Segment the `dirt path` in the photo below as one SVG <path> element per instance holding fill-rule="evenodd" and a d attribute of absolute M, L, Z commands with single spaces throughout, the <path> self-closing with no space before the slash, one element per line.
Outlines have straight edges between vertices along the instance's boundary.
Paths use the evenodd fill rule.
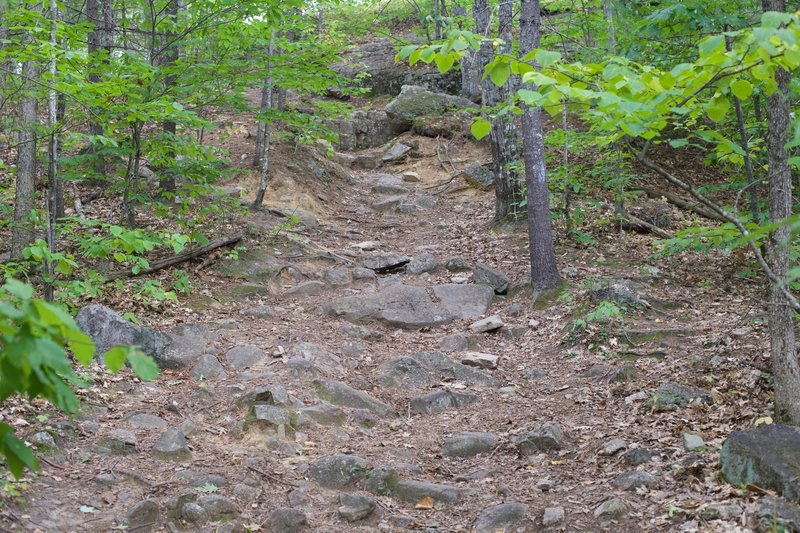
<path fill-rule="evenodd" d="M 206 289 L 195 294 L 176 321 L 201 325 L 186 334 L 204 344 L 205 355 L 190 368 L 166 372 L 154 383 L 109 380 L 105 395 L 89 397 L 85 412 L 73 422 L 49 420 L 57 445 L 28 489 L 3 512 L 7 528 L 47 531 L 131 531 L 296 531 L 306 522 L 309 531 L 597 531 L 736 530 L 741 517 L 703 506 L 727 501 L 737 493 L 717 480 L 717 452 L 726 433 L 762 414 L 767 402 L 759 372 L 740 363 L 760 360 L 763 345 L 749 298 L 727 295 L 725 282 L 701 288 L 690 278 L 719 265 L 678 259 L 655 267 L 637 260 L 648 237 L 605 236 L 592 249 L 559 248 L 567 290 L 542 304 L 516 288 L 525 279 L 526 240 L 522 231 L 490 233 L 491 194 L 469 191 L 432 195 L 447 176 L 435 159 L 432 140 L 419 138 L 419 154 L 406 163 L 381 170 L 395 177 L 358 173 L 352 183 L 329 183 L 322 192 L 327 210 L 319 226 L 298 228 L 291 243 L 268 239 L 275 217 L 257 213 L 244 222 L 251 245 L 238 261 L 205 275 Z M 475 265 L 486 264 L 510 277 L 512 296 L 495 295 L 485 313 L 486 290 L 460 295 L 450 308 L 437 286 L 471 284 Z M 622 301 L 627 308 L 622 321 L 606 325 L 590 322 L 588 332 L 569 337 L 570 323 L 594 308 L 593 299 Z M 471 351 L 498 356 L 495 370 L 460 365 Z M 481 316 L 498 316 L 505 326 L 476 334 L 471 327 Z M 703 444 L 690 452 L 683 443 L 687 432 L 703 437 Z M 481 158 L 483 149 L 469 145 L 452 157 Z M 413 257 L 411 265 L 373 269 L 378 261 L 403 263 Z M 380 212 L 372 206 L 394 196 L 397 203 Z M 405 171 L 415 171 L 421 181 L 402 181 Z M 746 510 L 754 505 L 746 499 L 735 500 Z"/>

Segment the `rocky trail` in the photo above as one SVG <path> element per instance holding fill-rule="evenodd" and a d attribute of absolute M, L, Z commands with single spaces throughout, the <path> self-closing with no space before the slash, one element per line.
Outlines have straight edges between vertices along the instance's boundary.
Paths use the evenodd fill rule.
<path fill-rule="evenodd" d="M 761 370 L 764 347 L 757 294 L 737 294 L 721 271 L 726 257 L 679 257 L 656 263 L 640 258 L 650 236 L 605 234 L 593 248 L 558 247 L 566 289 L 534 298 L 525 287 L 527 246 L 524 229 L 490 232 L 493 193 L 458 187 L 437 161 L 437 140 L 406 134 L 388 148 L 338 156 L 340 161 L 380 159 L 377 170 L 347 170 L 350 182 L 334 177 L 324 185 L 325 212 L 318 215 L 290 208 L 302 225 L 274 232 L 283 219 L 265 211 L 240 221 L 249 242 L 237 261 L 222 260 L 201 274 L 206 287 L 181 304 L 164 333 L 128 323 L 98 305 L 83 310 L 78 318 L 103 348 L 114 344 L 120 335 L 154 346 L 166 371 L 153 384 L 107 375 L 84 398 L 84 411 L 72 421 L 54 417 L 26 435 L 43 456 L 43 469 L 2 513 L 6 528 L 35 531 L 408 531 L 735 531 L 770 523 L 775 504 L 719 480 L 719 453 L 725 437 L 767 413 L 767 386 Z M 570 333 L 573 322 L 601 301 L 615 301 L 627 312 L 605 329 L 592 323 L 586 332 Z M 485 156 L 485 146 L 454 142 L 449 157 L 468 163 Z M 706 273 L 719 281 L 698 288 L 696 277 Z"/>

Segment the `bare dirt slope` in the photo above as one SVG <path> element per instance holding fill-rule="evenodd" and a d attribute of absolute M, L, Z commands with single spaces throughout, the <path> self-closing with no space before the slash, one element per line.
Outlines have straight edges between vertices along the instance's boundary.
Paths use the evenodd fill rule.
<path fill-rule="evenodd" d="M 226 262 L 204 272 L 197 291 L 170 320 L 199 326 L 188 335 L 204 338 L 206 356 L 189 368 L 167 371 L 153 384 L 103 377 L 86 397 L 84 413 L 72 422 L 53 418 L 43 423 L 56 437 L 56 448 L 19 498 L 10 499 L 2 513 L 6 529 L 40 531 L 317 531 L 691 531 L 734 531 L 752 526 L 754 499 L 718 481 L 717 456 L 723 437 L 766 413 L 767 394 L 760 370 L 765 349 L 758 289 L 731 277 L 730 258 L 683 256 L 657 262 L 648 259 L 650 236 L 618 235 L 612 227 L 597 233 L 594 245 L 578 249 L 562 241 L 558 249 L 566 289 L 535 301 L 520 285 L 526 278 L 527 239 L 523 228 L 491 232 L 492 194 L 461 188 L 436 157 L 436 140 L 411 138 L 420 147 L 408 161 L 379 170 L 397 178 L 355 172 L 351 181 L 324 181 L 301 207 L 312 210 L 320 203 L 319 224 L 274 232 L 280 218 L 260 212 L 240 221 L 249 241 L 238 262 Z M 495 295 L 482 316 L 496 315 L 505 326 L 477 334 L 470 326 L 481 317 L 457 318 L 443 311 L 438 285 L 472 283 L 477 264 L 488 265 L 510 277 L 510 295 Z M 625 314 L 612 322 L 589 321 L 587 331 L 572 331 L 573 319 L 582 318 L 601 300 L 617 300 Z M 412 265 L 431 271 L 413 275 L 408 267 L 369 270 L 382 252 L 421 258 Z M 456 141 L 447 155 L 460 166 L 486 156 L 483 147 Z M 495 370 L 460 365 L 468 351 L 498 356 Z M 703 445 L 690 452 L 683 441 L 686 433 L 702 436 Z M 739 504 L 732 512 L 707 511 L 707 503 Z M 320 312 L 321 308 L 362 317 L 353 321 Z M 397 204 L 378 212 L 373 204 L 397 196 Z M 404 171 L 416 171 L 421 181 L 401 181 Z M 486 293 L 465 302 L 479 307 Z M 280 190 L 269 198 L 279 205 Z"/>

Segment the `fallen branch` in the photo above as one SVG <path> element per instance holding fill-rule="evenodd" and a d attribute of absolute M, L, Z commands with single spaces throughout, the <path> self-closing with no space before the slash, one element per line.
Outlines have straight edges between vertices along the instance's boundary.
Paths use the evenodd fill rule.
<path fill-rule="evenodd" d="M 713 212 L 687 200 L 679 195 L 664 191 L 658 191 L 645 187 L 638 187 L 634 190 L 640 190 L 652 198 L 663 198 L 669 203 L 683 209 L 688 210 L 706 218 L 720 222 L 729 222 L 725 218 Z"/>
<path fill-rule="evenodd" d="M 675 235 L 667 231 L 626 212 L 623 212 L 621 216 L 623 222 L 645 229 L 658 236 L 664 239 L 671 239 L 675 237 Z"/>
<path fill-rule="evenodd" d="M 135 273 L 130 269 L 123 270 L 112 273 L 106 278 L 110 281 L 118 279 L 150 274 L 182 263 L 195 258 L 199 257 L 222 247 L 230 246 L 239 242 L 243 238 L 242 234 L 237 235 L 225 237 L 215 240 L 204 246 L 190 250 L 185 251 L 179 254 L 152 262 L 149 268 L 143 269 Z"/>

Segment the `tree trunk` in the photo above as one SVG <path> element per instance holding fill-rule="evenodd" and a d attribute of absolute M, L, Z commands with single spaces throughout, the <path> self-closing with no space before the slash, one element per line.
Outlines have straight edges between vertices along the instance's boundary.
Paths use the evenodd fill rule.
<path fill-rule="evenodd" d="M 34 197 L 36 185 L 36 154 L 38 121 L 37 116 L 37 98 L 32 94 L 23 95 L 19 110 L 20 127 L 16 177 L 16 186 L 14 212 L 14 225 L 12 229 L 11 246 L 11 258 L 22 259 L 22 250 L 34 241 L 34 222 L 32 218 L 32 212 L 34 208 Z M 22 65 L 23 82 L 31 92 L 31 80 L 36 80 L 39 74 L 38 68 L 35 61 L 29 60 Z"/>
<path fill-rule="evenodd" d="M 474 50 L 468 49 L 462 57 L 460 62 L 461 74 L 461 91 L 463 96 L 475 102 L 480 101 L 481 95 L 479 84 L 480 82 L 480 74 L 476 60 L 476 54 Z M 466 7 L 457 5 L 452 8 L 454 16 L 467 18 L 467 13 Z"/>
<path fill-rule="evenodd" d="M 441 17 L 440 4 L 439 0 L 433 0 L 432 3 L 433 8 L 434 32 L 434 39 L 439 40 L 442 38 L 441 23 Z"/>
<path fill-rule="evenodd" d="M 163 122 L 162 129 L 168 147 L 166 155 L 169 165 L 173 166 L 175 155 L 175 149 L 176 125 L 175 121 L 169 120 Z M 164 64 L 167 68 L 171 68 L 177 61 L 179 57 L 179 49 L 176 43 L 174 43 L 175 35 L 173 29 L 166 33 L 166 49 L 164 52 Z M 174 194 L 176 190 L 175 174 L 172 168 L 167 168 L 160 171 L 159 185 L 159 189 L 163 192 Z M 174 26 L 177 21 L 179 5 L 179 0 L 168 0 L 167 7 L 165 13 L 170 22 Z M 169 93 L 176 87 L 176 75 L 170 72 L 165 78 L 165 91 Z"/>
<path fill-rule="evenodd" d="M 267 187 L 267 181 L 269 174 L 270 122 L 264 118 L 261 123 L 261 128 L 263 137 L 262 142 L 260 161 L 261 166 L 259 188 L 253 203 L 253 208 L 261 208 Z M 274 51 L 274 31 L 272 31 L 269 43 L 267 65 L 267 72 L 262 91 L 261 113 L 265 113 L 272 108 L 272 90 L 273 86 L 272 71 L 272 58 Z"/>
<path fill-rule="evenodd" d="M 48 92 L 48 124 L 49 134 L 48 145 L 47 200 L 47 228 L 46 239 L 50 253 L 54 254 L 56 250 L 56 227 L 58 219 L 58 195 L 59 191 L 57 171 L 58 149 L 58 138 L 57 129 L 58 115 L 58 96 L 55 88 L 51 87 Z M 48 69 L 52 86 L 56 77 L 57 69 L 55 53 L 57 49 L 57 23 L 59 16 L 56 0 L 49 0 L 50 35 L 51 55 L 48 62 Z M 44 295 L 46 301 L 53 301 L 54 297 L 55 265 L 52 261 L 46 261 L 46 271 Z"/>
<path fill-rule="evenodd" d="M 770 283 L 768 319 L 771 347 L 771 356 L 775 389 L 775 419 L 795 425 L 800 425 L 800 365 L 798 361 L 792 310 L 782 292 L 780 284 L 785 284 L 790 263 L 789 249 L 791 234 L 789 225 L 782 225 L 772 233 L 768 241 L 768 263 L 778 281 Z M 792 215 L 792 181 L 791 170 L 788 163 L 789 153 L 785 146 L 790 137 L 791 105 L 789 94 L 791 75 L 783 69 L 778 69 L 775 74 L 777 86 L 775 92 L 768 97 L 766 143 L 769 175 L 768 180 L 768 198 L 770 223 L 780 223 Z M 785 12 L 785 0 L 762 0 L 763 10 Z"/>
<path fill-rule="evenodd" d="M 89 66 L 94 72 L 89 73 L 89 82 L 100 82 L 99 72 L 108 60 L 108 56 L 111 52 L 113 40 L 113 30 L 114 20 L 111 0 L 86 0 L 86 14 L 88 21 L 92 26 L 92 30 L 88 33 L 87 46 L 87 51 L 90 57 Z M 93 135 L 101 135 L 103 131 L 102 125 L 90 120 L 89 127 L 89 133 Z"/>
<path fill-rule="evenodd" d="M 2 51 L 4 47 L 4 42 L 9 38 L 9 32 L 8 28 L 5 24 L 5 15 L 9 7 L 8 0 L 0 0 L 0 51 Z M 9 68 L 8 61 L 2 61 L 0 64 L 0 113 L 2 110 L 6 103 L 4 95 L 6 90 L 6 86 Z"/>
<path fill-rule="evenodd" d="M 556 262 L 552 233 L 549 205 L 549 192 L 546 172 L 544 143 L 540 109 L 523 105 L 522 127 L 523 135 L 524 162 L 527 190 L 527 212 L 530 246 L 531 280 L 534 290 L 542 290 L 557 286 L 561 282 Z M 540 0 L 521 0 L 520 23 L 520 55 L 525 55 L 539 46 L 541 27 Z"/>
<path fill-rule="evenodd" d="M 603 0 L 603 10 L 607 25 L 607 30 L 608 34 L 607 39 L 608 48 L 612 53 L 616 53 L 617 42 L 616 35 L 616 29 L 613 14 L 613 0 Z"/>

